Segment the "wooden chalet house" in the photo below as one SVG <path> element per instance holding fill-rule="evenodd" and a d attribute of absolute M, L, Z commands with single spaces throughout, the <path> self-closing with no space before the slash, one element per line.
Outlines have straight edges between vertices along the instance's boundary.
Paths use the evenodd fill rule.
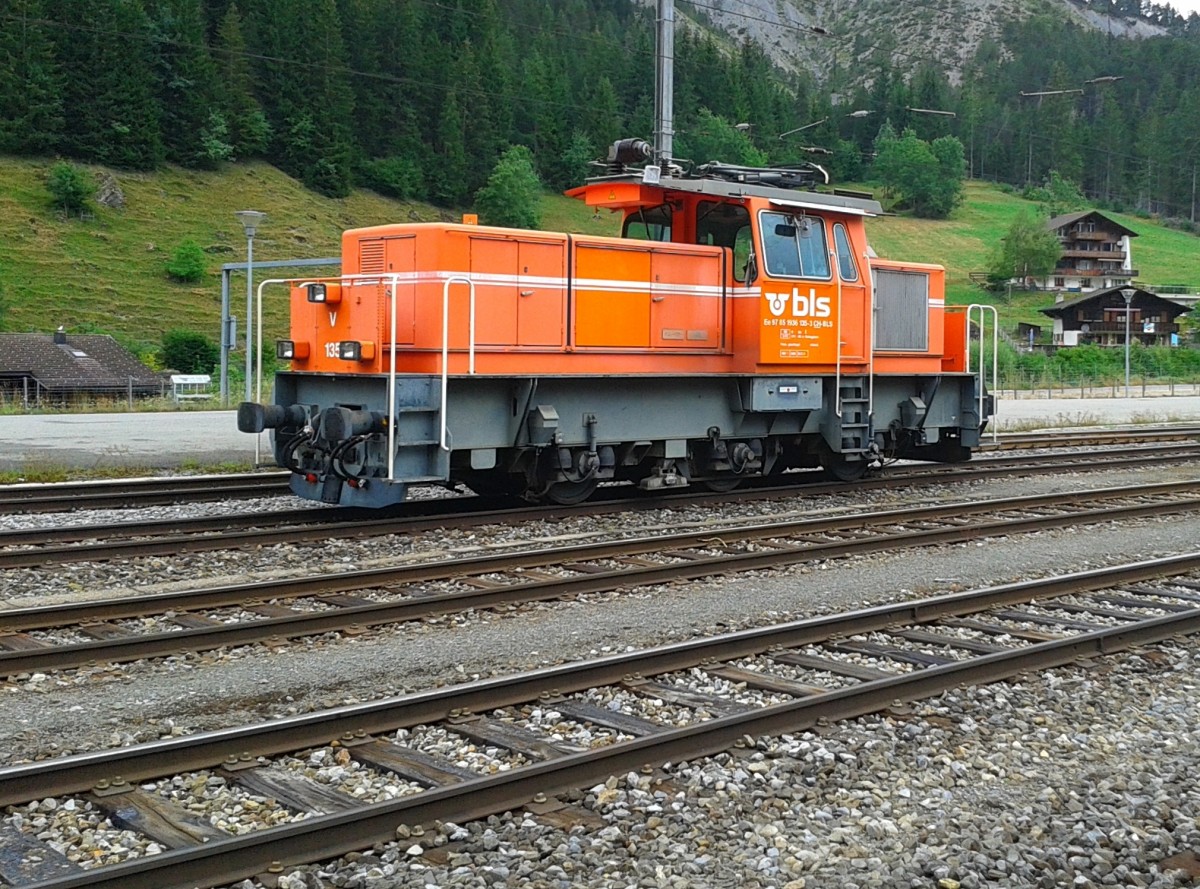
<path fill-rule="evenodd" d="M 1138 275 L 1132 265 L 1130 240 L 1138 234 L 1094 210 L 1086 210 L 1055 217 L 1047 223 L 1048 228 L 1058 236 L 1063 252 L 1054 269 L 1047 277 L 1031 281 L 1040 289 L 1076 292 L 1085 292 L 1122 287 Z"/>
<path fill-rule="evenodd" d="M 165 381 L 107 335 L 68 335 L 61 330 L 53 334 L 0 334 L 0 399 L 26 406 L 47 404 L 61 406 L 96 398 L 114 399 L 161 396 Z"/>
<path fill-rule="evenodd" d="M 1133 295 L 1129 307 L 1129 342 L 1147 345 L 1174 345 L 1178 343 L 1179 326 L 1175 319 L 1190 309 L 1176 302 L 1159 296 L 1150 291 L 1125 285 L 1077 294 L 1059 293 L 1057 302 L 1051 307 L 1039 310 L 1053 319 L 1053 344 L 1059 346 L 1092 344 L 1124 347 L 1126 334 L 1126 303 L 1122 289 L 1133 289 Z"/>

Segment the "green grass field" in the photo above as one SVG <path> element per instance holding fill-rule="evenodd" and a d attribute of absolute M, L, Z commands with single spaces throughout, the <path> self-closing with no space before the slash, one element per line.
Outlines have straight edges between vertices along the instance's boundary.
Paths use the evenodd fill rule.
<path fill-rule="evenodd" d="M 168 167 L 151 175 L 88 169 L 97 182 L 112 174 L 126 198 L 124 209 L 96 208 L 93 219 L 62 219 L 53 210 L 43 182 L 53 162 L 0 158 L 0 297 L 6 307 L 4 330 L 50 332 L 62 324 L 70 331 L 112 334 L 146 358 L 153 353 L 166 330 L 185 327 L 219 339 L 220 267 L 224 263 L 245 261 L 246 240 L 233 211 L 252 208 L 269 213 L 255 240 L 255 261 L 337 256 L 343 229 L 387 222 L 459 219 L 459 214 L 422 204 L 398 202 L 362 190 L 341 201 L 316 195 L 272 167 L 261 163 L 239 164 L 211 174 Z M 971 284 L 969 273 L 984 270 L 989 252 L 1017 214 L 1031 203 L 989 184 L 974 182 L 967 185 L 967 202 L 944 222 L 889 215 L 867 221 L 872 245 L 880 256 L 943 264 L 948 270 L 948 298 L 951 303 L 990 302 L 999 306 L 1003 326 L 1012 330 L 1020 320 L 1044 325 L 1049 320 L 1037 311 L 1053 300 L 1044 293 L 1016 293 L 998 300 Z M 1109 215 L 1140 234 L 1133 242 L 1134 263 L 1143 282 L 1200 284 L 1200 241 L 1195 236 L 1161 227 L 1151 220 L 1113 213 Z M 620 217 L 607 211 L 596 213 L 574 199 L 548 194 L 542 200 L 542 224 L 545 229 L 616 235 Z M 173 284 L 163 269 L 179 242 L 194 239 L 210 258 L 208 277 L 196 285 Z M 281 288 L 267 302 L 266 339 L 282 335 L 287 326 Z M 234 315 L 245 312 L 245 278 L 235 273 L 231 294 Z"/>

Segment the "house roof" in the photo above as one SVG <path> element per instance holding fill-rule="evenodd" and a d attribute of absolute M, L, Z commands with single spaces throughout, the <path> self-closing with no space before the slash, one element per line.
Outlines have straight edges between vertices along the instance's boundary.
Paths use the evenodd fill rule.
<path fill-rule="evenodd" d="M 1052 231 L 1071 225 L 1078 221 L 1089 217 L 1093 217 L 1104 222 L 1106 230 L 1117 231 L 1130 237 L 1137 237 L 1138 233 L 1126 227 L 1097 211 L 1093 210 L 1084 210 L 1051 218 L 1047 224 L 1047 228 Z"/>
<path fill-rule="evenodd" d="M 162 382 L 158 376 L 108 335 L 0 334 L 0 376 L 30 377 L 49 390 L 126 390 L 132 383 L 134 390 L 161 390 Z"/>
<path fill-rule="evenodd" d="M 1123 303 L 1124 299 L 1120 292 L 1126 285 L 1112 287 L 1074 295 L 1070 298 L 1057 302 L 1051 307 L 1040 309 L 1041 313 L 1054 317 L 1058 316 L 1071 309 L 1082 304 L 1096 301 L 1111 302 L 1111 297 L 1116 296 L 1119 303 Z M 1134 287 L 1134 299 L 1142 306 L 1161 304 L 1166 308 L 1172 318 L 1191 310 L 1174 301 L 1161 297 L 1150 291 Z"/>

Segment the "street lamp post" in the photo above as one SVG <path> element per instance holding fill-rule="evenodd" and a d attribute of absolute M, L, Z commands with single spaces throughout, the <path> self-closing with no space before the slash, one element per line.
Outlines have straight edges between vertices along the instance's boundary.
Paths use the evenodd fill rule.
<path fill-rule="evenodd" d="M 1125 302 L 1125 398 L 1130 397 L 1130 325 L 1131 305 L 1132 299 L 1136 291 L 1132 288 L 1121 288 L 1121 293 Z"/>
<path fill-rule="evenodd" d="M 235 211 L 235 216 L 243 226 L 247 241 L 247 266 L 246 270 L 247 288 L 245 327 L 246 356 L 245 361 L 245 401 L 252 401 L 253 357 L 252 335 L 253 326 L 253 241 L 257 228 L 266 218 L 266 214 L 258 211 L 251 210 Z"/>

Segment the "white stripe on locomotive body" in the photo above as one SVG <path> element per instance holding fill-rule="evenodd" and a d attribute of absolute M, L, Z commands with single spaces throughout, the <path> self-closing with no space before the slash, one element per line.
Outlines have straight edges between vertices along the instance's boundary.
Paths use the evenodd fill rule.
<path fill-rule="evenodd" d="M 453 278 L 456 284 L 464 283 L 462 279 L 470 279 L 476 286 L 489 287 L 536 286 L 570 288 L 584 290 L 624 293 L 648 292 L 655 293 L 673 293 L 707 297 L 719 297 L 726 294 L 726 289 L 720 285 L 676 284 L 669 282 L 642 282 L 625 279 L 590 279 L 520 275 L 481 274 L 452 271 L 393 272 L 362 283 L 366 286 L 385 286 L 394 277 L 399 284 L 443 284 Z M 745 295 L 734 290 L 735 295 Z M 755 287 L 754 294 L 759 292 Z"/>
<path fill-rule="evenodd" d="M 670 282 L 638 282 L 625 279 L 592 279 L 468 273 L 452 271 L 393 272 L 381 277 L 386 280 L 373 279 L 361 282 L 347 282 L 354 286 L 383 286 L 394 277 L 399 284 L 442 284 L 454 277 L 459 284 L 463 278 L 469 278 L 476 286 L 489 287 L 533 286 L 546 287 L 570 287 L 574 289 L 618 293 L 636 293 L 641 292 L 682 294 L 703 297 L 716 297 L 727 296 L 734 299 L 760 298 L 763 290 L 759 286 L 725 288 L 719 285 L 674 284 Z M 930 297 L 927 304 L 932 307 L 945 307 L 945 300 Z"/>

